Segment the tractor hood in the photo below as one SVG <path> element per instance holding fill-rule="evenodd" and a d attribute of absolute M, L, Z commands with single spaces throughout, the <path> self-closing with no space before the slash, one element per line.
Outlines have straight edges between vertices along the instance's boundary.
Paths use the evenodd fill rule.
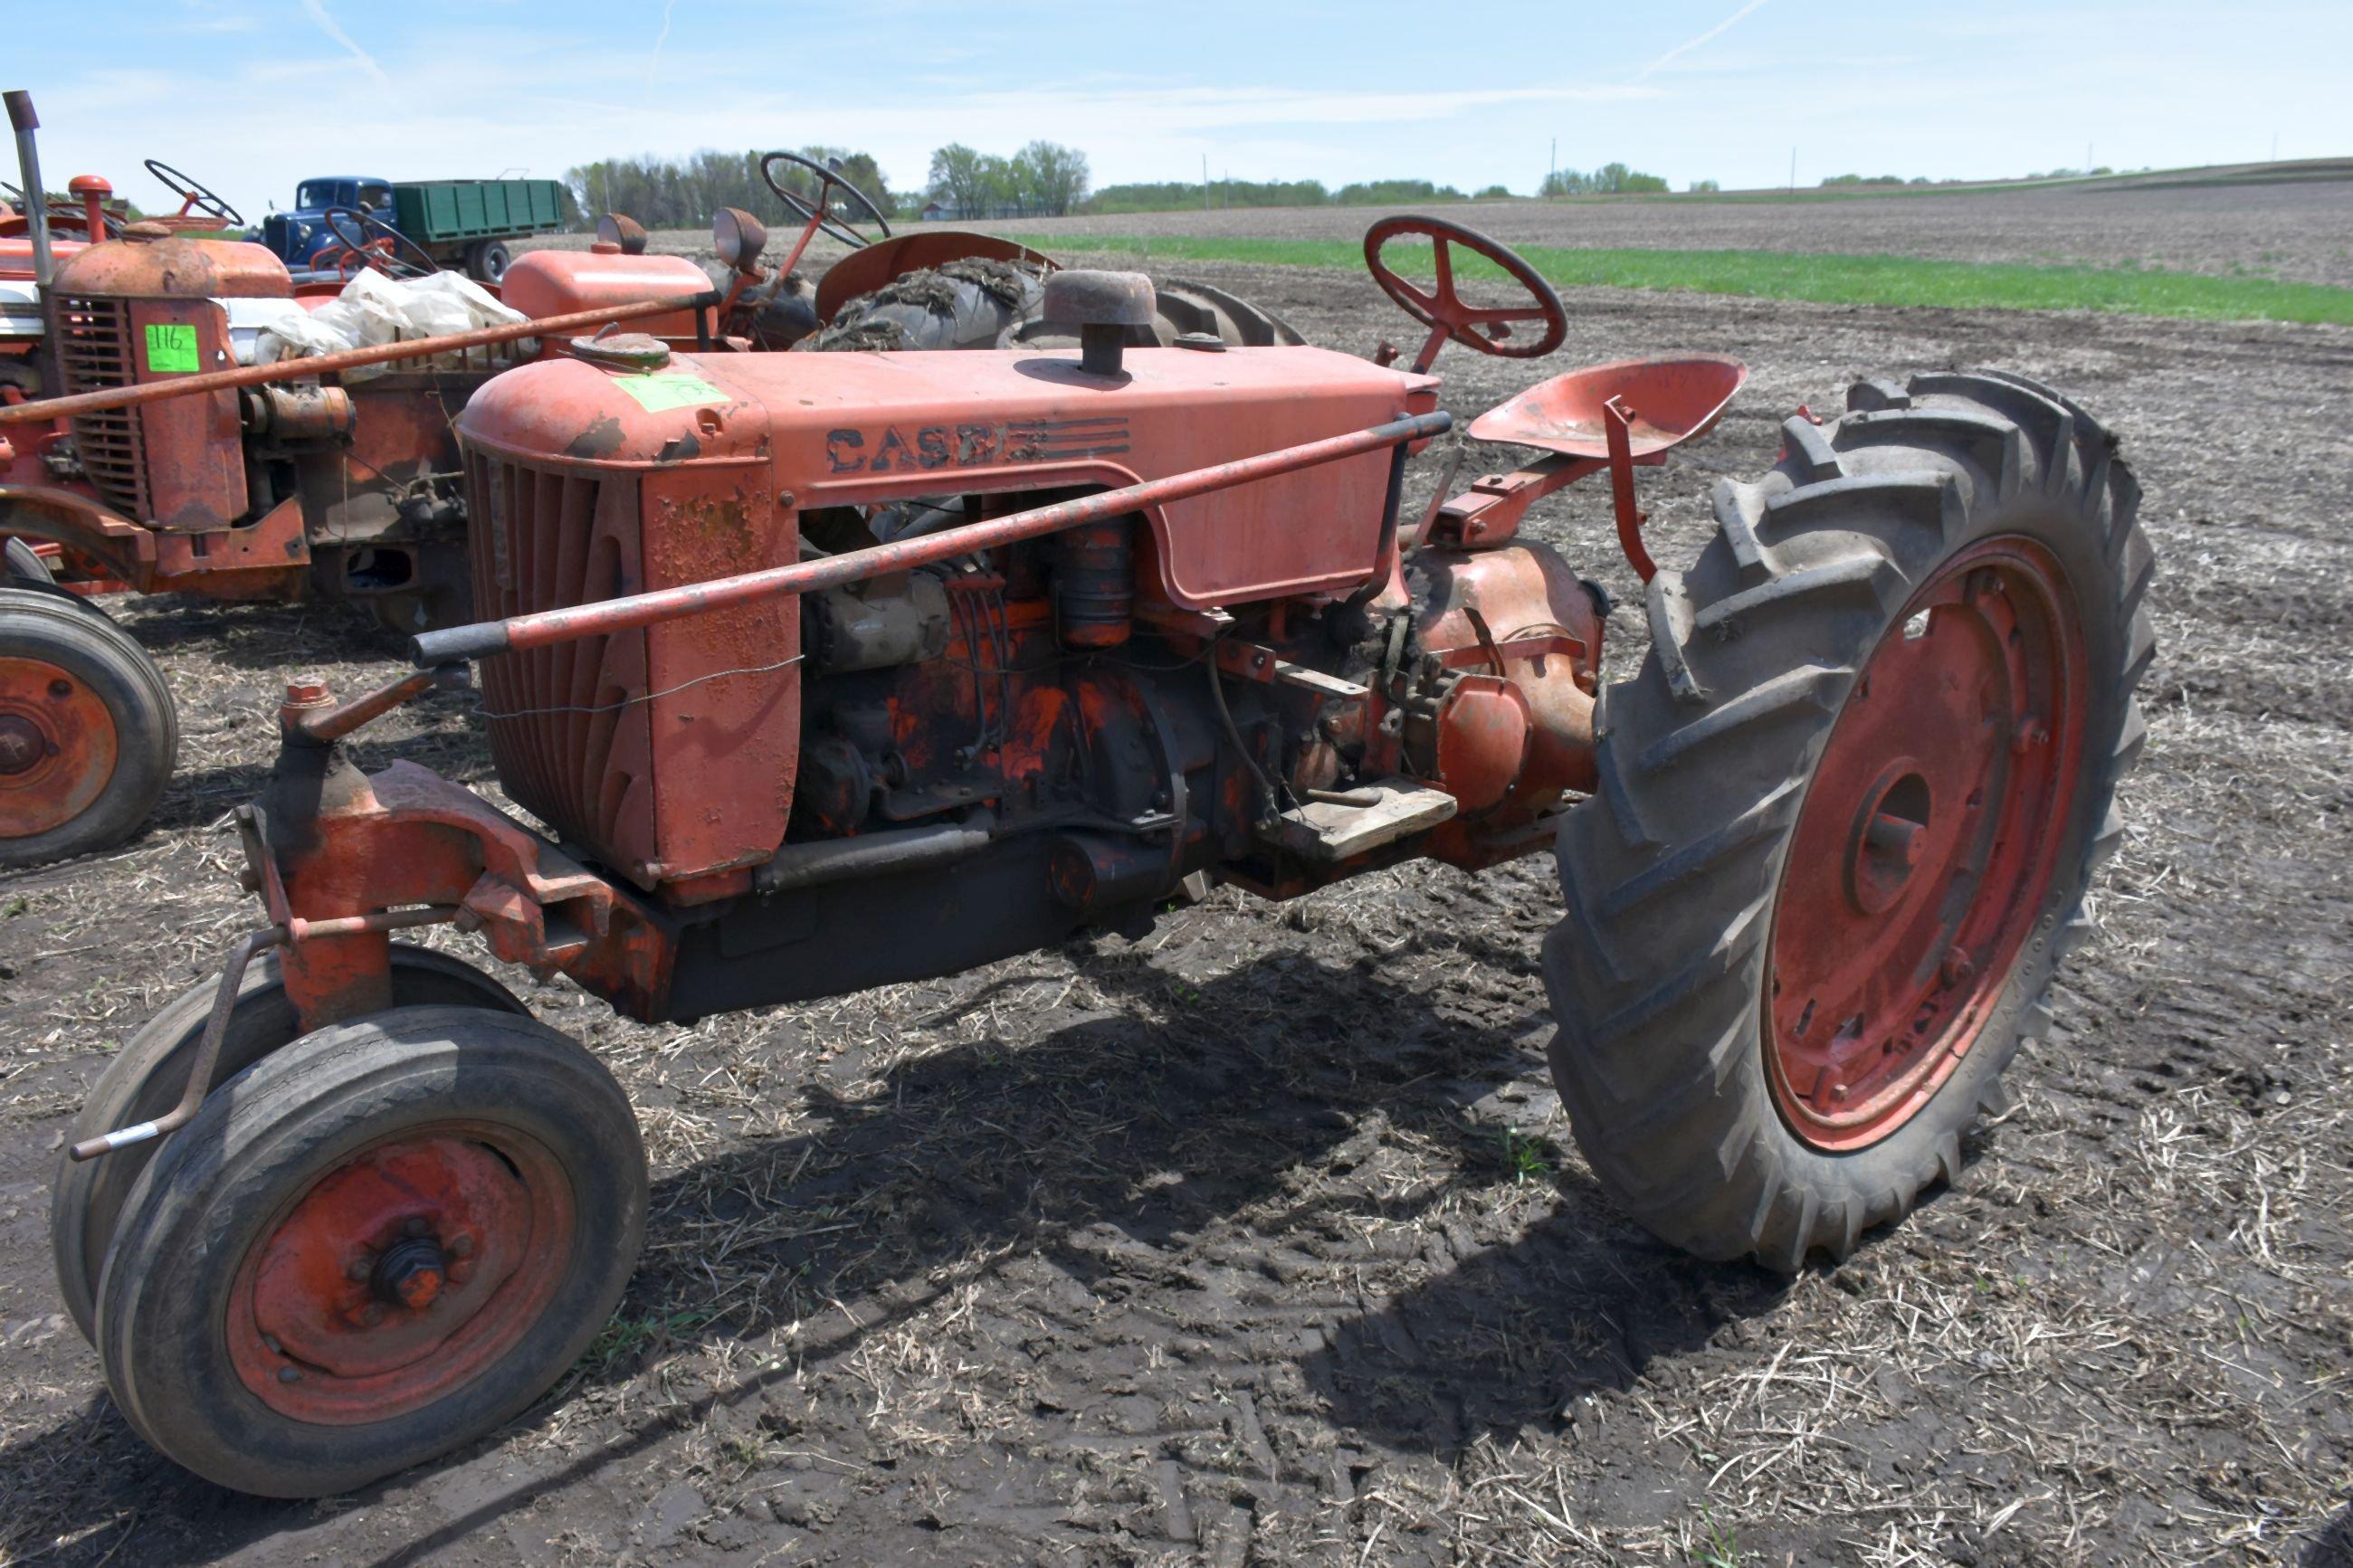
<path fill-rule="evenodd" d="M 123 237 L 88 246 L 59 264 L 55 285 L 59 295 L 88 298 L 291 298 L 292 281 L 284 263 L 261 246 L 243 241 L 183 237 L 144 224 L 132 226 Z"/>
<path fill-rule="evenodd" d="M 567 358 L 532 364 L 497 377 L 471 398 L 458 425 L 470 447 L 540 466 L 668 469 L 692 465 L 767 467 L 781 529 L 793 509 L 862 504 L 921 495 L 1117 488 L 1360 429 L 1435 408 L 1438 380 L 1315 348 L 1130 350 L 1119 376 L 1087 374 L 1071 353 L 1029 352 L 680 354 L 653 371 L 626 372 Z M 1292 595 L 1350 593 L 1376 571 L 1392 458 L 1372 453 L 1156 509 L 1150 516 L 1165 595 L 1194 609 Z"/>

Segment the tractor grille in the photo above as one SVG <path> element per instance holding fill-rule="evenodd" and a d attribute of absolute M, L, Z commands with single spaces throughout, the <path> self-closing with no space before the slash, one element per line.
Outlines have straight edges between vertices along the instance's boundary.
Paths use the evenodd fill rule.
<path fill-rule="evenodd" d="M 132 384 L 136 378 L 128 311 L 123 300 L 65 296 L 58 303 L 62 331 L 59 353 L 65 393 L 77 394 Z M 127 516 L 143 521 L 151 514 L 147 468 L 140 417 L 136 408 L 118 408 L 74 416 L 71 422 L 76 446 L 88 478 L 109 504 Z"/>
<path fill-rule="evenodd" d="M 617 858 L 649 854 L 651 799 L 644 631 L 633 630 L 497 655 L 482 662 L 481 682 L 493 759 L 506 793 L 572 843 Z M 638 527 L 634 482 L 582 471 L 534 466 L 470 449 L 468 468 L 474 605 L 486 620 L 597 601 L 622 595 L 637 556 Z"/>

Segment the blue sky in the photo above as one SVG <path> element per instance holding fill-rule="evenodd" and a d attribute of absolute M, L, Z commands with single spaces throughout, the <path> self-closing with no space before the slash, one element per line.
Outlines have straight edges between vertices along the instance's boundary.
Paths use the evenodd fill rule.
<path fill-rule="evenodd" d="M 210 183 L 253 216 L 310 173 L 362 172 L 405 177 L 561 173 L 596 155 L 828 142 L 871 150 L 899 190 L 921 184 L 932 148 L 954 139 L 1004 153 L 1040 135 L 1086 151 L 1097 183 L 1220 175 L 1350 180 L 1398 175 L 1532 191 L 1557 139 L 1564 166 L 1621 160 L 1683 183 L 1705 176 L 1732 188 L 1783 182 L 1795 146 L 1800 184 L 1840 172 L 1987 177 L 2083 163 L 2165 166 L 2267 157 L 2353 153 L 2353 4 L 2072 4 L 2065 0 L 1679 0 L 1477 4 L 1163 4 L 849 0 L 832 6 L 747 0 L 151 0 L 12 6 L 0 85 L 35 90 L 49 183 L 97 171 L 142 204 L 158 197 L 138 161 L 154 155 Z"/>

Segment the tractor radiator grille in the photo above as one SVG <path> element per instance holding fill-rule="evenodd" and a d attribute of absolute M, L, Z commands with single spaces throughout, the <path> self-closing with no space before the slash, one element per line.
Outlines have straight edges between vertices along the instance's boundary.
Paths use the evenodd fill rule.
<path fill-rule="evenodd" d="M 494 763 L 505 792 L 573 844 L 610 858 L 639 853 L 651 830 L 645 633 L 634 630 L 492 656 L 481 664 L 481 687 Z M 638 562 L 637 487 L 630 479 L 522 462 L 471 449 L 467 458 L 474 605 L 485 620 L 603 600 L 627 593 Z"/>
<path fill-rule="evenodd" d="M 58 347 L 65 393 L 77 394 L 132 384 L 136 379 L 127 308 L 121 300 L 66 296 L 59 300 L 62 334 Z M 71 422 L 75 443 L 88 478 L 111 507 L 141 521 L 150 517 L 150 493 L 141 421 L 136 408 L 118 408 L 74 416 Z"/>

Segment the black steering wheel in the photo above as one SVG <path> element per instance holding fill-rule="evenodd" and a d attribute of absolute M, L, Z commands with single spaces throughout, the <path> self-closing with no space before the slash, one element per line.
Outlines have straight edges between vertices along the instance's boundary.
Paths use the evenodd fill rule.
<path fill-rule="evenodd" d="M 438 263 L 413 240 L 379 217 L 332 205 L 322 212 L 322 220 L 330 236 L 364 266 L 369 266 L 396 279 L 425 278 L 441 270 Z"/>
<path fill-rule="evenodd" d="M 836 171 L 796 153 L 775 152 L 763 155 L 759 167 L 763 180 L 784 205 L 805 222 L 814 222 L 827 235 L 857 249 L 875 242 L 851 225 L 852 213 L 837 217 L 831 210 L 831 193 L 838 190 L 865 214 L 864 219 L 880 231 L 876 238 L 889 238 L 891 232 L 886 220 L 872 199 Z M 772 170 L 776 163 L 787 163 L 807 171 L 818 180 L 815 204 L 778 181 Z"/>
<path fill-rule="evenodd" d="M 164 186 L 183 200 L 183 214 L 193 211 L 222 220 L 224 226 L 243 226 L 245 222 L 240 214 L 226 201 L 197 182 L 168 165 L 152 158 L 144 161 L 144 167 Z"/>
<path fill-rule="evenodd" d="M 1493 356 L 1533 359 L 1553 352 L 1566 340 L 1566 310 L 1553 286 L 1525 259 L 1499 242 L 1462 226 L 1430 216 L 1399 216 L 1377 221 L 1366 234 L 1364 248 L 1367 268 L 1376 283 L 1409 315 L 1432 331 L 1413 368 L 1426 371 L 1444 342 L 1451 340 Z M 1461 299 L 1454 278 L 1451 247 L 1458 244 L 1495 264 L 1533 296 L 1529 303 L 1495 308 L 1471 307 Z M 1381 260 L 1380 252 L 1391 240 L 1409 234 L 1430 239 L 1435 261 L 1434 289 L 1429 293 L 1405 280 Z M 1510 323 L 1541 320 L 1546 328 L 1539 339 L 1514 340 Z"/>

